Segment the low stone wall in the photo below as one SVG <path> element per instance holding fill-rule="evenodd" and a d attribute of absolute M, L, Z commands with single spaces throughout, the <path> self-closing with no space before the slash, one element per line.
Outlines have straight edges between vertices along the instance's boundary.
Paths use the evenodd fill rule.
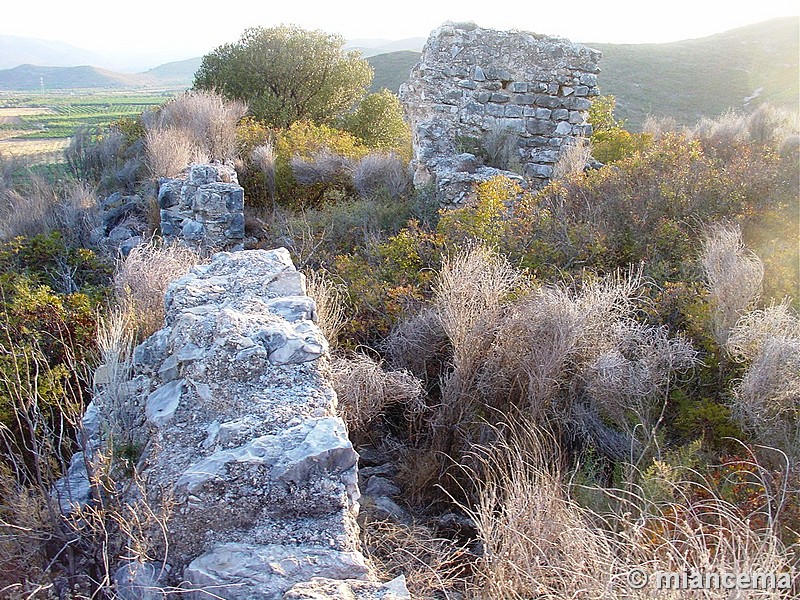
<path fill-rule="evenodd" d="M 205 254 L 223 250 L 239 250 L 243 249 L 244 229 L 244 192 L 238 181 L 235 170 L 229 166 L 216 163 L 212 164 L 194 164 L 187 167 L 185 178 L 176 179 L 162 178 L 159 183 L 158 203 L 160 208 L 161 232 L 165 240 L 179 239 L 185 244 Z"/>
<path fill-rule="evenodd" d="M 412 126 L 416 185 L 422 186 L 432 183 L 436 185 L 441 205 L 458 205 L 468 198 L 469 183 L 484 180 L 501 173 L 497 168 L 476 165 L 469 159 L 489 145 L 510 145 L 510 162 L 517 167 L 511 177 L 525 176 L 536 188 L 546 184 L 563 147 L 591 135 L 591 126 L 586 122 L 591 97 L 599 93 L 596 86 L 600 52 L 562 39 L 524 32 L 483 29 L 472 23 L 446 23 L 431 33 L 418 64 L 412 69 L 410 80 L 401 87 L 400 94 Z"/>
<path fill-rule="evenodd" d="M 267 599 L 333 598 L 396 599 L 409 597 L 402 578 L 381 585 L 359 549 L 357 518 L 360 497 L 357 474 L 358 456 L 348 439 L 345 424 L 336 412 L 337 398 L 327 377 L 327 342 L 317 326 L 315 302 L 306 295 L 304 276 L 295 269 L 286 249 L 217 253 L 209 264 L 196 267 L 188 275 L 172 283 L 166 295 L 166 325 L 134 350 L 133 375 L 122 394 L 140 415 L 131 425 L 132 437 L 145 448 L 139 463 L 150 507 L 171 506 L 165 542 L 157 542 L 150 555 L 165 556 L 168 564 L 136 563 L 120 566 L 116 580 L 122 599 L 161 597 L 172 589 L 183 598 Z M 72 504 L 92 502 L 81 456 L 58 490 L 66 512 Z M 91 437 L 102 435 L 96 419 L 122 390 L 101 387 L 84 419 Z"/>

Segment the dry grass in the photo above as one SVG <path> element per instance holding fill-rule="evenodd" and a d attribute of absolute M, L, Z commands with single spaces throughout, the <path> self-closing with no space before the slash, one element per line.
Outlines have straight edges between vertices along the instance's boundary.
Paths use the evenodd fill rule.
<path fill-rule="evenodd" d="M 385 370 L 381 363 L 365 355 L 356 353 L 346 357 L 335 357 L 332 367 L 332 381 L 339 400 L 339 410 L 348 427 L 350 438 L 356 442 L 368 439 L 373 432 L 372 427 L 388 408 L 399 406 L 409 421 L 413 421 L 424 409 L 422 401 L 422 388 L 419 380 L 406 371 L 397 371 Z"/>
<path fill-rule="evenodd" d="M 238 101 L 230 101 L 215 93 L 202 91 L 189 91 L 167 103 L 157 111 L 143 115 L 146 132 L 146 153 L 148 166 L 153 177 L 175 177 L 192 162 L 206 162 L 217 160 L 222 162 L 234 160 L 237 154 L 236 125 L 246 111 L 246 106 Z"/>
<path fill-rule="evenodd" d="M 728 335 L 726 349 L 735 360 L 748 364 L 744 377 L 734 386 L 732 402 L 732 414 L 746 430 L 753 432 L 761 443 L 779 448 L 796 459 L 800 457 L 800 320 L 787 301 L 764 309 L 752 311 L 741 318 Z"/>
<path fill-rule="evenodd" d="M 612 460 L 642 461 L 653 448 L 670 392 L 679 377 L 697 363 L 697 354 L 683 337 L 668 337 L 666 329 L 641 324 L 636 318 L 644 304 L 641 276 L 634 272 L 591 280 L 574 291 L 564 286 L 533 286 L 503 260 L 479 247 L 468 249 L 445 263 L 434 287 L 433 309 L 451 353 L 439 356 L 441 400 L 431 406 L 432 413 L 428 421 L 431 446 L 446 471 L 447 457 L 459 462 L 475 443 L 487 443 L 494 435 L 486 425 L 520 412 L 547 424 L 578 452 L 588 445 Z M 423 320 L 420 325 L 407 325 L 389 339 L 390 357 L 426 344 L 436 347 L 437 331 Z M 428 366 L 437 364 L 437 357 L 422 356 L 415 368 L 419 377 L 429 382 Z"/>
<path fill-rule="evenodd" d="M 488 166 L 504 170 L 519 170 L 519 158 L 517 154 L 518 141 L 518 137 L 514 132 L 496 123 L 491 129 L 484 134 L 482 141 L 482 149 L 485 154 L 485 161 Z"/>
<path fill-rule="evenodd" d="M 591 144 L 577 143 L 566 144 L 562 146 L 556 163 L 553 168 L 552 180 L 562 180 L 575 175 L 582 174 L 585 170 L 591 156 Z"/>
<path fill-rule="evenodd" d="M 303 185 L 330 184 L 342 179 L 349 179 L 353 168 L 352 162 L 346 157 L 334 153 L 325 148 L 312 154 L 311 159 L 305 159 L 298 156 L 292 157 L 290 161 L 292 172 L 297 182 Z"/>
<path fill-rule="evenodd" d="M 91 230 L 101 223 L 93 188 L 77 183 L 71 184 L 60 190 L 40 177 L 31 176 L 24 191 L 9 189 L 0 194 L 0 239 L 9 239 L 19 236 L 29 237 L 59 231 L 68 246 L 88 247 Z"/>
<path fill-rule="evenodd" d="M 266 185 L 273 211 L 276 211 L 276 160 L 277 156 L 272 138 L 267 141 L 267 142 L 254 148 L 251 154 L 251 159 L 256 168 L 264 175 Z"/>
<path fill-rule="evenodd" d="M 411 186 L 411 181 L 406 164 L 401 158 L 394 154 L 370 153 L 362 158 L 353 169 L 353 184 L 356 191 L 362 198 L 385 197 L 392 200 L 397 200 L 405 197 Z"/>
<path fill-rule="evenodd" d="M 203 155 L 207 155 L 211 160 L 226 161 L 235 159 L 237 153 L 236 134 L 236 126 L 247 110 L 246 105 L 240 101 L 231 101 L 216 93 L 205 91 L 188 91 L 161 107 L 159 111 L 145 120 L 145 127 L 149 131 L 177 130 L 181 132 L 181 137 L 187 140 L 190 146 Z"/>
<path fill-rule="evenodd" d="M 713 119 L 703 118 L 691 129 L 687 131 L 690 136 L 701 141 L 704 145 L 719 149 L 749 143 L 761 144 L 776 149 L 780 148 L 787 138 L 800 134 L 800 124 L 797 113 L 765 104 L 761 104 L 749 113 L 729 112 Z"/>
<path fill-rule="evenodd" d="M 335 284 L 325 271 L 319 270 L 309 270 L 305 271 L 306 279 L 307 295 L 315 301 L 316 307 L 317 323 L 328 341 L 330 348 L 336 348 L 338 340 L 338 335 L 345 323 L 344 303 L 345 293 L 343 286 Z"/>
<path fill-rule="evenodd" d="M 594 512 L 579 505 L 570 495 L 571 488 L 553 467 L 539 430 L 529 423 L 515 428 L 516 434 L 496 443 L 479 457 L 479 472 L 472 475 L 479 491 L 475 502 L 465 508 L 477 526 L 484 555 L 477 561 L 470 597 L 486 599 L 663 598 L 687 598 L 686 590 L 657 591 L 653 584 L 634 590 L 627 577 L 634 568 L 653 576 L 656 572 L 747 573 L 786 573 L 797 567 L 796 549 L 784 547 L 777 536 L 775 518 L 786 500 L 786 490 L 773 492 L 766 481 L 753 482 L 761 490 L 763 502 L 751 514 L 743 516 L 741 509 L 722 500 L 696 472 L 648 471 L 649 483 L 664 492 L 657 502 L 638 487 L 632 491 L 593 489 L 594 493 L 605 497 L 608 509 Z M 786 598 L 785 590 L 742 592 L 741 598 Z M 728 589 L 703 591 L 703 598 L 730 598 Z M 757 517 L 764 517 L 765 527 L 756 527 Z"/>
<path fill-rule="evenodd" d="M 719 344 L 724 346 L 730 331 L 737 321 L 754 303 L 760 295 L 764 272 L 763 264 L 755 254 L 745 248 L 738 225 L 719 224 L 710 228 L 703 241 L 701 260 L 714 308 L 713 329 L 714 335 Z"/>
<path fill-rule="evenodd" d="M 102 420 L 106 425 L 111 443 L 123 444 L 131 441 L 131 433 L 135 425 L 136 411 L 132 405 L 124 384 L 130 380 L 132 373 L 132 358 L 136 321 L 136 317 L 130 311 L 132 307 L 129 303 L 127 306 L 116 306 L 98 319 L 97 338 L 100 363 L 94 374 L 93 397 Z"/>
<path fill-rule="evenodd" d="M 167 177 L 177 177 L 191 162 L 207 162 L 209 157 L 202 154 L 201 148 L 193 143 L 192 137 L 183 130 L 176 127 L 171 127 L 162 129 L 148 130 L 145 135 L 146 145 L 146 160 L 150 173 L 154 178 Z"/>
<path fill-rule="evenodd" d="M 430 528 L 420 524 L 408 525 L 366 518 L 360 523 L 362 544 L 365 554 L 377 569 L 381 579 L 390 579 L 402 574 L 406 579 L 407 587 L 413 598 L 423 599 L 446 598 L 461 598 L 465 581 L 464 572 L 466 551 L 454 541 L 437 536 Z"/>
<path fill-rule="evenodd" d="M 401 321 L 393 327 L 389 335 L 382 345 L 382 350 L 392 368 L 406 369 L 422 380 L 427 388 L 429 383 L 438 378 L 443 369 L 443 362 L 448 356 L 448 341 L 435 308 L 427 307 L 411 317 Z"/>
<path fill-rule="evenodd" d="M 164 295 L 170 282 L 186 274 L 194 266 L 202 262 L 200 255 L 194 251 L 179 244 L 163 245 L 155 239 L 135 247 L 119 266 L 114 279 L 114 286 L 117 302 L 123 312 L 131 314 L 137 339 L 142 339 L 152 334 L 163 326 L 164 316 Z"/>

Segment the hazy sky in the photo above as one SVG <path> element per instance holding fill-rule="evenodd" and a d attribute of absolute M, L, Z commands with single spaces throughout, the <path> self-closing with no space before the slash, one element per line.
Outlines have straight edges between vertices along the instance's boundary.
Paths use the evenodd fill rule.
<path fill-rule="evenodd" d="M 115 55 L 165 56 L 170 61 L 204 54 L 220 44 L 237 40 L 246 27 L 294 23 L 307 28 L 339 33 L 349 39 L 426 37 L 431 30 L 447 20 L 460 21 L 471 20 L 484 27 L 525 30 L 568 38 L 574 41 L 627 43 L 662 42 L 704 36 L 780 16 L 797 15 L 800 11 L 797 0 L 758 0 L 747 2 L 688 0 L 649 2 L 645 0 L 540 1 L 534 0 L 496 2 L 457 0 L 293 0 L 242 2 L 208 1 L 141 0 L 114 2 L 106 0 L 9 0 L 4 6 L 0 20 L 0 34 L 13 35 L 66 42 L 82 48 L 102 52 L 110 58 Z"/>

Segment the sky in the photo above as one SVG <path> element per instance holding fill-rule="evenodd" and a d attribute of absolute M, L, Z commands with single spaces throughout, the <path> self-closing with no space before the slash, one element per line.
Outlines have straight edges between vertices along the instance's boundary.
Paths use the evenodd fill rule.
<path fill-rule="evenodd" d="M 524 30 L 567 38 L 576 42 L 635 43 L 659 43 L 705 36 L 781 16 L 799 15 L 800 5 L 796 0 L 761 0 L 746 2 L 687 0 L 652 2 L 645 0 L 581 0 L 545 2 L 534 0 L 496 2 L 463 0 L 401 0 L 397 1 L 335 0 L 263 0 L 249 3 L 197 0 L 190 3 L 172 0 L 140 0 L 116 3 L 104 0 L 12 0 L 4 6 L 0 20 L 0 34 L 64 42 L 102 54 L 109 62 L 122 61 L 124 57 L 139 56 L 143 62 L 180 60 L 202 55 L 224 43 L 236 41 L 246 27 L 289 24 L 341 34 L 347 39 L 376 38 L 396 40 L 412 37 L 427 37 L 430 31 L 446 21 L 473 21 L 482 27 Z"/>

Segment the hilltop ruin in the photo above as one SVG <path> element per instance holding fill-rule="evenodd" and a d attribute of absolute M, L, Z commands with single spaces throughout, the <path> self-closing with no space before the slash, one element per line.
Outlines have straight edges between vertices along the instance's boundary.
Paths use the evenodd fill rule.
<path fill-rule="evenodd" d="M 459 206 L 470 197 L 475 183 L 502 173 L 521 181 L 525 177 L 533 187 L 543 187 L 552 175 L 553 166 L 566 146 L 582 142 L 593 131 L 587 120 L 592 97 L 598 95 L 597 78 L 601 53 L 564 39 L 523 32 L 483 29 L 472 23 L 446 23 L 431 33 L 418 64 L 412 70 L 410 80 L 401 87 L 400 94 L 412 126 L 414 154 L 414 179 L 417 186 L 435 185 L 440 206 Z M 486 163 L 501 162 L 506 164 L 481 164 L 480 157 Z"/>

